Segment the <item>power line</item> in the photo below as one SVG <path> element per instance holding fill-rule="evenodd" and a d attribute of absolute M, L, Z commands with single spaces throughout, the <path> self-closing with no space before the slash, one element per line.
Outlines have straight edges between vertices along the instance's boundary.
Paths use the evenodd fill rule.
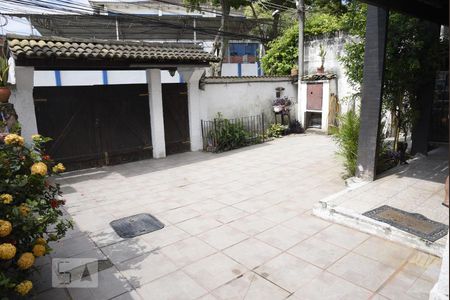
<path fill-rule="evenodd" d="M 180 29 L 189 29 L 194 30 L 198 32 L 202 32 L 206 34 L 210 34 L 215 36 L 217 34 L 225 36 L 237 37 L 251 39 L 263 39 L 263 37 L 246 34 L 235 34 L 237 33 L 215 30 L 207 30 L 200 28 L 195 28 L 192 26 L 181 26 L 178 24 L 176 24 L 159 20 L 158 21 L 149 19 L 148 17 L 124 13 L 117 11 L 117 15 L 121 17 L 129 17 L 129 18 L 146 20 L 148 22 L 172 27 Z M 9 1 L 19 5 L 36 6 L 40 8 L 51 9 L 59 11 L 62 11 L 79 14 L 84 12 L 83 16 L 84 15 L 92 15 L 93 11 L 91 7 L 87 7 L 80 4 L 76 4 L 77 11 L 73 11 L 73 7 L 61 4 L 55 9 L 55 3 L 42 0 L 35 1 L 23 0 L 11 0 Z M 163 0 L 159 0 L 161 2 L 172 4 Z M 114 10 L 110 10 L 108 11 L 114 13 Z"/>

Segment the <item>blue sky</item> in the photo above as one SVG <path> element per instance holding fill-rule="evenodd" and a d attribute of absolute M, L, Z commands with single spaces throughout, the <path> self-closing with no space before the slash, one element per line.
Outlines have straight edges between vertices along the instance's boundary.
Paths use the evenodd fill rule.
<path fill-rule="evenodd" d="M 14 33 L 24 35 L 31 35 L 31 28 L 29 22 L 24 18 L 0 17 L 0 25 L 5 25 L 5 18 L 7 18 L 7 22 L 6 26 L 0 26 L 0 34 Z M 37 8 L 33 9 L 28 7 L 7 3 L 10 1 L 4 0 L 0 0 L 0 8 L 2 11 L 4 10 L 8 13 L 44 13 L 47 11 Z M 70 0 L 74 3 L 79 3 L 85 5 L 89 5 L 88 0 Z M 59 1 L 53 0 L 54 4 L 58 4 Z M 34 34 L 38 34 L 36 30 L 34 30 Z M 2 8 L 8 8 L 6 9 L 1 9 Z"/>

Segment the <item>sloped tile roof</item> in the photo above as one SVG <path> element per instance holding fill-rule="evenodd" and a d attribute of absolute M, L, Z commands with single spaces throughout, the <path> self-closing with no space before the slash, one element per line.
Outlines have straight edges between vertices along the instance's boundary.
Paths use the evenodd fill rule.
<path fill-rule="evenodd" d="M 16 36 L 8 35 L 6 39 L 9 50 L 15 59 L 23 60 L 40 58 L 63 59 L 71 59 L 113 60 L 128 61 L 132 63 L 199 63 L 204 64 L 218 61 L 217 57 L 204 51 L 199 47 L 192 45 L 186 45 L 162 43 L 135 42 L 129 41 L 94 40 L 70 39 L 59 37 L 38 37 Z"/>

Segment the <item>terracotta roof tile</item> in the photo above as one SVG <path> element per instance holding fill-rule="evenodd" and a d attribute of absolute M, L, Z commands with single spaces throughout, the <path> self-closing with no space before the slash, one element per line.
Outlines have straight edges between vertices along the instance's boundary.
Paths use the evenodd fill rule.
<path fill-rule="evenodd" d="M 185 46 L 173 44 L 123 41 L 97 40 L 88 40 L 70 39 L 59 37 L 35 37 L 10 35 L 6 37 L 9 50 L 15 59 L 30 59 L 42 57 L 56 58 L 73 58 L 82 59 L 97 58 L 110 59 L 131 60 L 135 63 L 143 63 L 154 62 L 161 63 L 168 62 L 172 63 L 195 62 L 200 63 L 217 62 L 218 58 L 196 46 Z"/>

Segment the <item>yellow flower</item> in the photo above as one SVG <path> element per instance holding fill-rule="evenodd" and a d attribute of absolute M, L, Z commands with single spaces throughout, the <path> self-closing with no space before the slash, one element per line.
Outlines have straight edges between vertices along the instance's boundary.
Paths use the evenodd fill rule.
<path fill-rule="evenodd" d="M 29 252 L 27 252 L 22 254 L 17 262 L 19 269 L 23 270 L 28 269 L 34 264 L 35 258 L 33 254 Z"/>
<path fill-rule="evenodd" d="M 29 293 L 29 292 L 33 287 L 32 281 L 26 280 L 24 281 L 23 281 L 17 285 L 16 286 L 15 288 L 16 292 L 22 296 L 23 296 Z"/>
<path fill-rule="evenodd" d="M 19 209 L 19 213 L 23 216 L 27 216 L 29 214 L 30 210 L 31 210 L 27 204 L 23 203 L 17 208 Z"/>
<path fill-rule="evenodd" d="M 0 237 L 5 237 L 9 235 L 11 233 L 12 229 L 12 225 L 9 221 L 3 220 L 0 219 Z"/>
<path fill-rule="evenodd" d="M 4 244 L 0 244 L 0 259 L 7 260 L 14 258 L 14 257 L 16 254 L 16 247 L 13 245 L 9 243 L 2 243 Z"/>
<path fill-rule="evenodd" d="M 24 144 L 24 138 L 16 134 L 8 134 L 4 139 L 4 143 L 8 145 L 18 145 L 23 146 Z"/>
<path fill-rule="evenodd" d="M 31 167 L 31 174 L 37 174 L 43 176 L 45 176 L 47 173 L 47 168 L 46 164 L 42 162 L 37 162 L 39 163 L 34 163 Z"/>
<path fill-rule="evenodd" d="M 52 169 L 54 173 L 61 173 L 65 171 L 66 170 L 65 166 L 61 163 L 57 163 L 59 164 L 55 165 Z"/>
<path fill-rule="evenodd" d="M 43 137 L 39 134 L 35 134 L 31 136 L 33 141 L 38 141 Z"/>
<path fill-rule="evenodd" d="M 0 201 L 4 203 L 4 204 L 8 204 L 12 202 L 13 200 L 13 199 L 12 195 L 8 194 L 1 194 L 0 197 Z"/>
<path fill-rule="evenodd" d="M 32 251 L 34 256 L 39 257 L 45 255 L 46 251 L 46 250 L 45 246 L 37 244 L 33 247 Z"/>
<path fill-rule="evenodd" d="M 45 239 L 41 237 L 40 237 L 36 239 L 35 244 L 40 245 L 46 245 L 47 243 Z"/>

